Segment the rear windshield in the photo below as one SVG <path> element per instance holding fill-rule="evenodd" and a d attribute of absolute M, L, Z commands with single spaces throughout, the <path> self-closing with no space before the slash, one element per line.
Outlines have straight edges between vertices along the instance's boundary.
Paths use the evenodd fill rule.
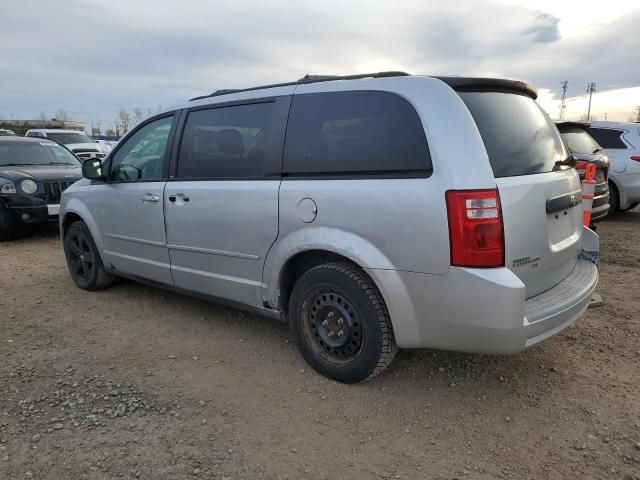
<path fill-rule="evenodd" d="M 472 114 L 484 142 L 495 177 L 519 176 L 549 172 L 557 168 L 555 163 L 566 159 L 567 153 L 557 129 L 553 123 L 533 99 L 524 94 L 495 91 L 460 91 L 459 94 Z"/>
<path fill-rule="evenodd" d="M 584 129 L 577 127 L 564 127 L 560 132 L 562 137 L 571 153 L 584 154 L 593 154 L 603 149 Z"/>

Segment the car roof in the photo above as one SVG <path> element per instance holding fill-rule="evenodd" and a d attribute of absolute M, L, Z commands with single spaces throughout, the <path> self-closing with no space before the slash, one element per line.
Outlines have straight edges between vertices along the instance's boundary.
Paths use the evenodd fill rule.
<path fill-rule="evenodd" d="M 0 142 L 6 142 L 29 143 L 40 143 L 45 142 L 58 145 L 58 143 L 54 141 L 44 138 L 32 137 L 10 136 L 0 136 Z"/>
<path fill-rule="evenodd" d="M 349 80 L 357 80 L 396 77 L 412 77 L 409 73 L 398 71 L 384 71 L 372 73 L 342 76 L 336 75 L 307 75 L 293 82 L 274 84 L 236 89 L 221 89 L 207 95 L 198 96 L 190 99 L 189 101 L 203 100 L 209 98 L 238 93 L 272 89 L 280 87 L 293 87 L 313 83 L 320 83 Z M 432 77 L 442 81 L 456 90 L 473 90 L 478 88 L 492 90 L 513 90 L 518 91 L 536 99 L 538 94 L 537 89 L 531 85 L 524 82 L 505 79 L 477 77 L 449 76 L 436 76 Z"/>
<path fill-rule="evenodd" d="M 86 132 L 78 130 L 66 129 L 30 129 L 29 132 L 34 132 L 55 133 L 81 133 L 86 134 Z"/>

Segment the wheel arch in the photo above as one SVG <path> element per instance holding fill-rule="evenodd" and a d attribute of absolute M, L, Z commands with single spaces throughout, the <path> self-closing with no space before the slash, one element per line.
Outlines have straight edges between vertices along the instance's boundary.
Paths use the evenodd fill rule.
<path fill-rule="evenodd" d="M 349 263 L 359 268 L 370 278 L 381 293 L 383 290 L 366 270 L 372 268 L 395 269 L 389 258 L 375 246 L 368 241 L 354 234 L 337 229 L 323 227 L 296 230 L 273 246 L 266 259 L 263 275 L 263 304 L 282 311 L 287 311 L 289 296 L 296 280 L 306 271 L 320 264 L 338 261 Z M 330 239 L 329 243 L 321 239 Z"/>
<path fill-rule="evenodd" d="M 60 232 L 61 238 L 64 242 L 64 234 L 69 225 L 78 220 L 83 222 L 89 230 L 92 236 L 101 257 L 103 257 L 103 250 L 104 248 L 103 239 L 97 224 L 87 208 L 82 203 L 72 200 L 67 204 L 66 204 L 60 218 Z"/>

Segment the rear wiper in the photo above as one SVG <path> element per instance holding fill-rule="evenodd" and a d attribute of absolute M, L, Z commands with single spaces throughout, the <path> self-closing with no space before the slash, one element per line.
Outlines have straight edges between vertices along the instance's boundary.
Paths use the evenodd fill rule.
<path fill-rule="evenodd" d="M 577 158 L 573 155 L 569 155 L 566 159 L 560 161 L 556 161 L 555 164 L 557 166 L 564 166 L 575 167 L 575 166 L 577 162 Z"/>
<path fill-rule="evenodd" d="M 594 154 L 598 152 L 603 150 L 603 148 L 601 147 L 596 148 L 595 150 L 593 150 L 592 154 Z"/>

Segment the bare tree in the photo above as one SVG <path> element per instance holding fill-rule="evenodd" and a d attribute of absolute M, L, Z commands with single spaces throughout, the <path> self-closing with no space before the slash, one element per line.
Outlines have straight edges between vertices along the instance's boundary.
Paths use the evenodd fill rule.
<path fill-rule="evenodd" d="M 133 124 L 137 124 L 141 122 L 145 117 L 145 115 L 142 109 L 140 108 L 135 108 L 133 111 L 132 118 Z"/>
<path fill-rule="evenodd" d="M 71 119 L 69 114 L 66 110 L 62 109 L 61 109 L 56 112 L 55 117 L 58 120 L 64 123 L 65 122 L 69 121 Z"/>
<path fill-rule="evenodd" d="M 42 110 L 39 115 L 39 120 L 41 121 L 43 125 L 47 122 L 47 118 L 44 112 Z"/>
<path fill-rule="evenodd" d="M 118 115 L 118 118 L 122 131 L 123 134 L 127 132 L 128 131 L 131 124 L 131 115 L 123 108 L 121 108 Z"/>

